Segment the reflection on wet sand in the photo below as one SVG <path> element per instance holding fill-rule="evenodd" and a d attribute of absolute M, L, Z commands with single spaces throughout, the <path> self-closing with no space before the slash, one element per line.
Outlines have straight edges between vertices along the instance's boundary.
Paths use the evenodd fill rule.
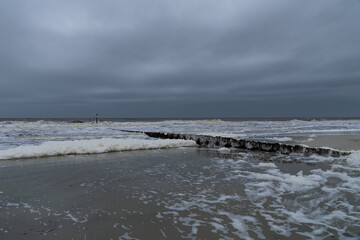
<path fill-rule="evenodd" d="M 346 158 L 313 157 L 233 150 L 215 150 L 191 148 L 149 150 L 92 155 L 58 157 L 0 162 L 0 239 L 176 239 L 183 238 L 206 239 L 290 239 L 327 238 L 344 239 L 357 237 L 360 232 L 360 209 L 358 205 L 360 188 L 360 169 L 347 164 Z"/>

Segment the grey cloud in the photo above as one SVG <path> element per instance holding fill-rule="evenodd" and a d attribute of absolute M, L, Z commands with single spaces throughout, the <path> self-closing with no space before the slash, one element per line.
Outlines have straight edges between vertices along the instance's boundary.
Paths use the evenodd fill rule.
<path fill-rule="evenodd" d="M 167 1 L 163 0 L 147 1 L 38 1 L 25 2 L 17 1 L 1 1 L 0 6 L 0 27 L 2 43 L 0 47 L 0 105 L 1 117 L 61 117 L 91 116 L 95 110 L 109 117 L 213 117 L 284 116 L 360 116 L 356 106 L 360 104 L 359 91 L 360 30 L 358 26 L 360 18 L 360 3 L 356 1 L 325 0 L 315 1 L 288 1 L 282 0 L 260 1 Z M 282 107 L 270 108 L 277 105 Z"/>

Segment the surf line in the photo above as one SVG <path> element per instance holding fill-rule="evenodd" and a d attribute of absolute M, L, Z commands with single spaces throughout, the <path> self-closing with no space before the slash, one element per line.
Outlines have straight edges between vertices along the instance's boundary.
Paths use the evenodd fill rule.
<path fill-rule="evenodd" d="M 124 130 L 127 132 L 132 132 L 143 133 L 150 137 L 158 138 L 163 139 L 177 139 L 192 140 L 196 142 L 200 147 L 217 148 L 234 148 L 252 150 L 257 151 L 274 152 L 278 152 L 282 154 L 299 153 L 303 154 L 307 156 L 315 154 L 316 155 L 336 157 L 351 155 L 351 151 L 342 151 L 334 149 L 322 147 L 309 147 L 301 145 L 294 145 L 279 143 L 272 143 L 261 141 L 257 141 L 245 139 L 236 139 L 227 137 L 215 136 L 204 135 L 188 134 L 174 133 L 156 132 L 150 132 L 134 131 Z"/>

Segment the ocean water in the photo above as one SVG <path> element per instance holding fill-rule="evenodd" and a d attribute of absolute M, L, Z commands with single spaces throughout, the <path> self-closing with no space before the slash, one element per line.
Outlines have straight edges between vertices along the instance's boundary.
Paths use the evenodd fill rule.
<path fill-rule="evenodd" d="M 37 146 L 46 143 L 80 140 L 93 140 L 97 139 L 99 141 L 89 141 L 88 144 L 92 144 L 101 143 L 101 139 L 151 140 L 154 140 L 142 134 L 127 132 L 125 131 L 153 131 L 166 132 L 189 133 L 248 139 L 259 139 L 267 141 L 289 141 L 293 137 L 308 136 L 309 138 L 320 135 L 360 135 L 360 120 L 334 120 L 312 121 L 291 120 L 287 121 L 224 121 L 219 119 L 217 120 L 190 120 L 136 121 L 127 122 L 119 121 L 103 121 L 96 125 L 93 121 L 87 121 L 83 123 L 73 123 L 70 121 L 54 120 L 22 121 L 0 121 L 0 150 L 4 150 L 27 146 Z M 82 146 L 86 143 L 84 143 L 74 141 L 74 145 L 78 144 Z M 104 144 L 106 145 L 105 141 L 110 144 L 109 140 L 104 140 Z M 3 154 L 0 151 L 0 159 Z"/>
<path fill-rule="evenodd" d="M 63 121 L 0 121 L 0 225 L 0 239 L 201 239 L 360 239 L 360 152 L 354 152 L 349 156 L 337 158 L 318 156 L 287 155 L 232 149 L 213 149 L 197 148 L 193 141 L 152 139 L 142 134 L 125 132 L 129 130 L 143 131 L 181 132 L 283 141 L 299 136 L 336 135 L 360 135 L 360 120 L 305 121 L 271 121 L 169 120 L 165 121 L 132 122 L 106 121 L 96 124 L 92 122 L 74 123 Z"/>

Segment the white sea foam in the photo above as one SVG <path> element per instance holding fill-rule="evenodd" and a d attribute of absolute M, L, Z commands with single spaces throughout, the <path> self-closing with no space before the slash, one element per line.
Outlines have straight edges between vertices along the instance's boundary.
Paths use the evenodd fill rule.
<path fill-rule="evenodd" d="M 223 152 L 230 152 L 231 150 L 232 149 L 221 147 L 223 148 L 219 148 L 218 151 Z"/>
<path fill-rule="evenodd" d="M 196 146 L 195 141 L 183 140 L 159 139 L 153 140 L 131 139 L 120 139 L 105 138 L 101 139 L 84 140 L 64 141 L 52 141 L 43 143 L 37 146 L 32 145 L 28 146 L 22 146 L 5 150 L 0 150 L 0 159 L 10 159 L 27 158 L 51 156 L 81 154 L 87 154 L 102 153 L 123 151 L 152 149 L 167 148 L 171 148 L 185 146 Z"/>
<path fill-rule="evenodd" d="M 264 168 L 277 168 L 277 166 L 273 163 L 260 163 L 257 165 L 255 165 L 255 167 Z"/>
<path fill-rule="evenodd" d="M 359 167 L 360 167 L 360 151 L 355 151 L 357 152 L 354 152 L 348 156 L 347 161 L 348 164 L 352 166 Z"/>
<path fill-rule="evenodd" d="M 271 137 L 273 138 L 268 138 L 269 140 L 280 141 L 280 142 L 283 141 L 289 141 L 294 140 L 292 138 L 288 137 Z"/>

